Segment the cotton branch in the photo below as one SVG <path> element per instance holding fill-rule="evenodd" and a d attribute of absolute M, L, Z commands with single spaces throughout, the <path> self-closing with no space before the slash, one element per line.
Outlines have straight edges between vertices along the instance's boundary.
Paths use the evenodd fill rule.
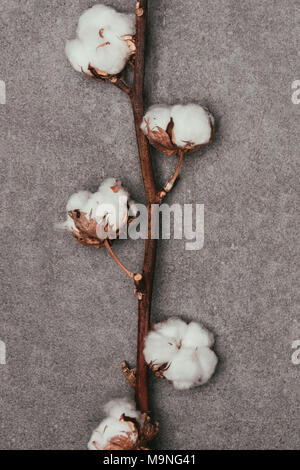
<path fill-rule="evenodd" d="M 133 110 L 141 167 L 146 195 L 146 200 L 148 211 L 148 238 L 145 243 L 145 250 L 143 272 L 144 291 L 140 297 L 138 305 L 139 309 L 138 330 L 137 364 L 136 377 L 136 397 L 137 407 L 143 412 L 149 412 L 148 393 L 148 372 L 143 352 L 145 340 L 149 330 L 151 303 L 153 282 L 155 266 L 157 241 L 151 239 L 151 227 L 153 223 L 151 208 L 151 204 L 155 203 L 157 199 L 157 190 L 152 165 L 148 140 L 139 127 L 144 115 L 144 90 L 145 58 L 148 0 L 141 0 L 137 3 L 136 14 L 136 51 L 133 87 L 131 97 L 131 101 Z"/>

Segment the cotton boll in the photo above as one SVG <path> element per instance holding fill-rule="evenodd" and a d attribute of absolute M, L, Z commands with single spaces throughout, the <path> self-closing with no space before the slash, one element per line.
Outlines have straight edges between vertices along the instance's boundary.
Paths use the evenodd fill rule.
<path fill-rule="evenodd" d="M 133 213 L 137 213 L 137 209 L 128 192 L 122 185 L 120 180 L 115 178 L 107 178 L 100 186 L 96 193 L 91 193 L 88 191 L 81 191 L 73 195 L 69 200 L 67 206 L 67 219 L 65 223 L 55 227 L 58 228 L 66 228 L 72 231 L 75 239 L 84 246 L 92 246 L 96 248 L 100 248 L 104 246 L 107 239 L 113 240 L 119 238 L 121 229 L 129 224 L 132 219 L 129 219 L 129 208 Z"/>
<path fill-rule="evenodd" d="M 189 348 L 197 348 L 203 346 L 209 348 L 213 346 L 214 342 L 214 335 L 206 329 L 199 324 L 195 322 L 191 322 L 187 327 L 185 334 L 182 341 L 182 346 Z"/>
<path fill-rule="evenodd" d="M 201 146 L 210 143 L 214 129 L 214 119 L 210 112 L 205 108 L 199 105 L 193 104 L 177 105 L 173 106 L 157 105 L 150 107 L 143 119 L 140 127 L 151 143 L 157 150 L 171 156 L 182 152 L 186 154 L 196 150 Z"/>
<path fill-rule="evenodd" d="M 150 107 L 145 115 L 141 125 L 141 129 L 146 135 L 148 131 L 148 125 L 152 132 L 159 127 L 166 130 L 170 122 L 171 116 L 171 107 L 162 105 L 154 105 Z"/>
<path fill-rule="evenodd" d="M 204 384 L 208 381 L 214 372 L 218 361 L 216 354 L 210 348 L 214 342 L 214 335 L 201 325 L 193 321 L 189 325 L 179 318 L 170 318 L 169 320 L 159 323 L 154 326 L 154 330 L 149 333 L 145 341 L 144 357 L 147 363 L 156 373 L 160 377 L 164 377 L 173 384 L 176 389 L 183 390 Z"/>
<path fill-rule="evenodd" d="M 212 126 L 210 114 L 205 108 L 195 104 L 190 104 L 186 105 L 177 105 L 172 108 L 171 115 L 174 123 L 173 138 L 174 143 L 179 147 L 185 147 L 188 143 L 194 146 L 209 143 L 212 135 Z"/>
<path fill-rule="evenodd" d="M 119 73 L 124 69 L 129 58 L 135 49 L 132 37 L 135 33 L 135 15 L 119 13 L 112 8 L 102 5 L 96 5 L 84 12 L 80 17 L 77 29 L 77 40 L 67 42 L 66 54 L 76 71 L 83 70 L 91 75 L 88 69 L 90 64 L 101 76 L 115 75 Z"/>
<path fill-rule="evenodd" d="M 148 449 L 148 443 L 156 437 L 158 432 L 158 423 L 152 424 L 149 416 L 137 410 L 135 405 L 132 401 L 125 399 L 117 399 L 111 401 L 105 405 L 104 410 L 107 416 L 94 431 L 88 444 L 89 450 L 144 450 Z"/>
<path fill-rule="evenodd" d="M 107 403 L 104 408 L 104 412 L 108 417 L 102 421 L 98 427 L 93 433 L 88 445 L 89 450 L 99 450 L 103 449 L 113 440 L 122 437 L 129 447 L 134 444 L 137 440 L 138 435 L 134 425 L 130 422 L 123 419 L 123 414 L 128 418 L 137 419 L 142 424 L 144 423 L 140 412 L 136 410 L 135 404 L 131 401 L 127 399 L 114 399 Z"/>
<path fill-rule="evenodd" d="M 145 342 L 144 355 L 145 359 L 148 364 L 153 364 L 154 368 L 158 368 L 165 364 L 167 364 L 172 361 L 174 357 L 177 352 L 177 347 L 176 342 L 168 338 L 163 336 L 159 333 L 155 331 L 151 331 L 147 337 Z"/>

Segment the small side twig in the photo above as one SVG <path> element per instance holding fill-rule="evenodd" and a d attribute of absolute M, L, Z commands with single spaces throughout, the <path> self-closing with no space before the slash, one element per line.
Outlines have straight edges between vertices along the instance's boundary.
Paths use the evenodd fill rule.
<path fill-rule="evenodd" d="M 165 197 L 167 193 L 171 191 L 175 183 L 178 178 L 184 159 L 185 155 L 185 153 L 183 150 L 179 150 L 178 154 L 179 158 L 178 164 L 175 171 L 173 175 L 164 186 L 162 191 L 159 192 L 158 197 L 159 201 L 161 202 L 164 197 Z"/>
<path fill-rule="evenodd" d="M 128 95 L 130 96 L 132 91 L 128 84 L 126 82 L 123 75 L 119 76 L 120 75 L 105 76 L 99 75 L 99 74 L 95 68 L 90 65 L 89 66 L 88 68 L 90 72 L 91 72 L 93 77 L 89 78 L 94 78 L 101 81 L 107 81 L 114 85 L 115 86 L 120 89 Z M 85 73 L 85 75 L 87 75 L 88 76 L 89 75 Z"/>
<path fill-rule="evenodd" d="M 124 266 L 124 265 L 115 254 L 112 249 L 108 240 L 106 239 L 104 243 L 104 245 L 106 248 L 111 257 L 113 258 L 116 263 L 132 280 L 136 281 L 136 279 L 138 280 L 142 279 L 142 275 L 140 274 L 136 274 L 134 273 Z"/>
<path fill-rule="evenodd" d="M 127 84 L 122 78 L 114 77 L 113 77 L 109 79 L 110 83 L 111 83 L 118 88 L 130 96 L 132 91 L 130 87 Z"/>

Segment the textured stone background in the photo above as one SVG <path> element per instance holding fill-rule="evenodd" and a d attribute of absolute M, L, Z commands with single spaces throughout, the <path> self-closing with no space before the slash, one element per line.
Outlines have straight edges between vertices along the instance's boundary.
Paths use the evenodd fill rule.
<path fill-rule="evenodd" d="M 299 107 L 291 102 L 291 82 L 299 77 L 299 2 L 295 0 L 198 0 L 150 0 L 150 25 L 146 88 L 148 103 L 194 101 L 210 106 L 219 126 L 213 146 L 188 158 L 180 181 L 168 202 L 205 203 L 205 247 L 199 252 L 185 251 L 184 241 L 164 241 L 160 243 L 153 309 L 154 321 L 177 314 L 188 320 L 200 320 L 216 333 L 220 367 L 209 385 L 189 392 L 176 392 L 166 382 L 151 380 L 152 405 L 162 425 L 157 447 L 163 449 L 186 449 L 299 448 L 299 367 L 291 364 L 292 342 L 300 337 L 299 312 L 297 302 L 296 162 L 299 151 Z M 124 358 L 134 364 L 137 308 L 131 285 L 105 253 L 79 247 L 68 234 L 53 231 L 53 223 L 63 219 L 65 202 L 71 193 L 80 188 L 95 189 L 104 176 L 119 175 L 138 201 L 144 198 L 131 113 L 126 97 L 111 86 L 90 81 L 71 69 L 63 54 L 65 39 L 73 37 L 77 20 L 82 10 L 96 3 L 90 0 L 0 0 L 1 79 L 7 84 L 7 105 L 0 105 L 1 191 L 1 314 L 0 337 L 7 345 L 7 366 L 0 366 L 0 448 L 5 449 L 84 449 L 92 429 L 102 417 L 101 406 L 108 398 L 126 395 L 128 389 L 119 369 Z M 132 268 L 142 263 L 143 242 L 122 242 L 116 250 Z M 153 158 L 162 184 L 176 162 L 153 151 Z M 125 12 L 135 7 L 135 0 L 104 0 Z"/>

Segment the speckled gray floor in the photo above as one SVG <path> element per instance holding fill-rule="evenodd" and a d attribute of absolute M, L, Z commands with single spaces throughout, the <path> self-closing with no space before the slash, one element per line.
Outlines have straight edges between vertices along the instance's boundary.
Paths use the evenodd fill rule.
<path fill-rule="evenodd" d="M 205 203 L 205 246 L 200 252 L 185 251 L 183 241 L 160 242 L 153 309 L 154 321 L 176 314 L 190 320 L 200 320 L 216 333 L 220 367 L 208 386 L 188 392 L 176 392 L 165 382 L 151 380 L 152 404 L 161 423 L 161 433 L 156 445 L 162 449 L 232 449 L 299 448 L 299 366 L 291 364 L 292 342 L 300 337 L 299 305 L 297 291 L 296 160 L 299 154 L 299 128 L 300 106 L 291 103 L 291 83 L 299 77 L 299 2 L 295 0 L 198 0 L 150 0 L 150 26 L 146 87 L 148 103 L 195 101 L 209 106 L 217 119 L 217 132 L 213 146 L 187 159 L 180 181 L 168 202 Z M 92 429 L 101 418 L 101 406 L 108 398 L 126 395 L 128 388 L 119 370 L 123 358 L 134 364 L 137 308 L 131 285 L 105 253 L 79 247 L 68 235 L 53 231 L 53 223 L 63 219 L 65 202 L 70 194 L 80 188 L 95 189 L 104 176 L 119 175 L 138 201 L 144 200 L 131 112 L 125 96 L 111 86 L 90 81 L 72 70 L 64 56 L 64 41 L 73 36 L 80 12 L 95 2 L 88 0 L 0 0 L 0 52 L 1 64 L 0 79 L 7 83 L 7 105 L 0 105 L 1 193 L 1 312 L 0 337 L 7 345 L 7 366 L 0 365 L 0 449 L 84 449 Z M 126 241 L 116 248 L 126 263 L 134 268 L 142 263 L 143 242 Z M 152 152 L 160 183 L 171 173 L 175 161 Z M 104 0 L 126 12 L 135 6 L 134 0 Z"/>

